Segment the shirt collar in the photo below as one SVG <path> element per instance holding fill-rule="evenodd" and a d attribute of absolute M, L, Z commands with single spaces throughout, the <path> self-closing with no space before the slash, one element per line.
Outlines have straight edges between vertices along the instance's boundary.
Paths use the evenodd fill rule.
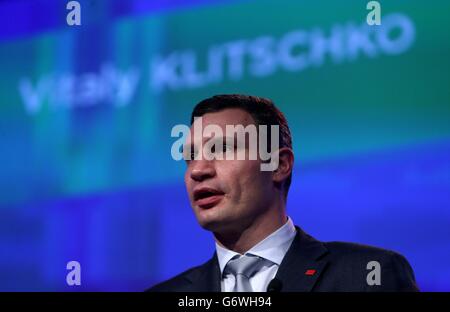
<path fill-rule="evenodd" d="M 296 234 L 296 230 L 292 220 L 289 216 L 287 222 L 282 226 L 250 249 L 244 254 L 252 254 L 268 260 L 278 265 L 280 265 Z M 222 273 L 226 265 L 235 255 L 239 255 L 240 254 L 221 246 L 216 241 L 216 250 L 221 273 Z"/>

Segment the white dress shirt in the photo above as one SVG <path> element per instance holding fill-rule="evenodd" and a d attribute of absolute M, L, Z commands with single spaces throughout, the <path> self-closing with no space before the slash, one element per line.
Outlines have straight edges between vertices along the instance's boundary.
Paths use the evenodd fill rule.
<path fill-rule="evenodd" d="M 267 260 L 265 265 L 250 278 L 249 281 L 254 292 L 266 292 L 268 284 L 275 276 L 281 263 L 293 240 L 296 234 L 296 229 L 290 217 L 289 216 L 287 222 L 281 227 L 251 248 L 244 254 L 250 254 L 258 256 Z M 235 277 L 231 274 L 224 274 L 224 269 L 229 260 L 230 260 L 236 255 L 240 254 L 221 246 L 216 241 L 216 248 L 219 265 L 222 278 L 221 281 L 221 288 L 222 292 L 229 292 L 233 291 L 235 284 Z"/>

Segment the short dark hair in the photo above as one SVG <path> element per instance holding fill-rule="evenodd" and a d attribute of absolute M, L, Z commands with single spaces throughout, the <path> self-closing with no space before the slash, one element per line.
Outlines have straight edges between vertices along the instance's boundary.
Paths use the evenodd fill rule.
<path fill-rule="evenodd" d="M 275 125 L 279 126 L 279 147 L 287 147 L 292 149 L 292 139 L 290 130 L 286 119 L 282 112 L 277 108 L 272 100 L 265 98 L 255 96 L 236 94 L 224 94 L 220 95 L 216 95 L 203 100 L 196 105 L 193 110 L 191 116 L 191 126 L 193 123 L 195 117 L 200 117 L 207 113 L 218 112 L 230 108 L 239 108 L 245 111 L 251 115 L 255 122 L 256 126 L 267 125 L 268 141 L 268 146 L 270 149 L 270 140 L 271 136 L 270 131 L 271 125 Z M 291 183 L 292 175 L 292 171 L 284 185 L 286 198 Z"/>

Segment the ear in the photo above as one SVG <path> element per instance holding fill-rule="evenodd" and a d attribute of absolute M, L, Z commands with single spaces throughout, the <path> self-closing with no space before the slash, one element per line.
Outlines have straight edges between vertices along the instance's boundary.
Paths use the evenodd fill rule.
<path fill-rule="evenodd" d="M 279 149 L 278 156 L 279 156 L 278 163 L 278 168 L 273 171 L 272 176 L 273 181 L 277 183 L 281 183 L 288 178 L 291 173 L 293 169 L 294 161 L 294 155 L 293 150 L 287 147 L 283 147 Z"/>

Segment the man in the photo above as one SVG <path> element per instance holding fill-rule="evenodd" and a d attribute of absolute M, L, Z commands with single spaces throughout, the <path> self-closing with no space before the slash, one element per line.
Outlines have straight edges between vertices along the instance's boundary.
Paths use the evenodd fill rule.
<path fill-rule="evenodd" d="M 213 137 L 190 134 L 184 147 L 191 154 L 186 157 L 187 169 L 185 175 L 185 182 L 191 205 L 199 224 L 205 229 L 213 233 L 216 244 L 216 251 L 211 259 L 204 264 L 190 269 L 171 279 L 153 287 L 148 291 L 258 291 L 418 291 L 412 269 L 404 257 L 394 252 L 362 245 L 338 242 L 320 242 L 302 231 L 286 214 L 286 205 L 294 161 L 290 131 L 286 119 L 270 100 L 253 96 L 239 95 L 219 95 L 201 101 L 193 110 L 191 118 L 191 130 L 201 122 L 203 129 L 211 125 L 226 132 L 226 126 L 276 126 L 278 130 L 278 148 L 269 150 L 277 160 L 277 167 L 270 171 L 261 170 L 261 164 L 267 160 L 246 158 L 240 159 L 197 157 L 205 151 L 201 148 Z M 243 148 L 245 156 L 250 156 L 250 142 L 246 141 Z M 233 137 L 231 151 L 239 154 L 236 142 Z M 272 137 L 269 130 L 267 145 L 273 147 Z M 231 148 L 225 144 L 224 152 Z"/>

